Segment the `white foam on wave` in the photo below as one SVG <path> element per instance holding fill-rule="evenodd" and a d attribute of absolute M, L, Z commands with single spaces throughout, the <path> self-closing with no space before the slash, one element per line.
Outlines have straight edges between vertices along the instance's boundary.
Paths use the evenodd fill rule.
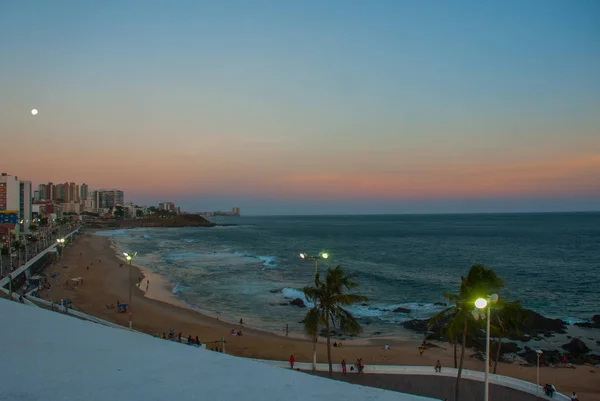
<path fill-rule="evenodd" d="M 143 235 L 143 238 L 146 239 L 150 239 L 153 237 L 150 235 Z"/>
<path fill-rule="evenodd" d="M 582 323 L 589 322 L 589 320 L 583 319 L 574 318 L 568 317 L 569 318 L 561 319 L 568 325 L 573 325 L 576 323 Z"/>
<path fill-rule="evenodd" d="M 193 239 L 189 239 L 187 238 L 183 240 L 185 241 L 183 242 L 189 243 L 193 243 L 197 242 L 197 241 Z"/>
<path fill-rule="evenodd" d="M 275 261 L 276 261 L 276 257 L 274 256 L 258 256 L 258 260 L 259 258 L 263 263 L 265 267 L 276 267 L 277 265 Z"/>

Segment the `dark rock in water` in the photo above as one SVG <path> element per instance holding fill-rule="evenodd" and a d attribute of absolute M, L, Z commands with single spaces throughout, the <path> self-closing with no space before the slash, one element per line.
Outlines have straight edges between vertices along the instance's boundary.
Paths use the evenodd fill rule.
<path fill-rule="evenodd" d="M 591 322 L 578 322 L 574 324 L 577 326 L 589 328 L 600 328 L 600 315 L 594 315 Z"/>
<path fill-rule="evenodd" d="M 526 334 L 532 337 L 541 336 L 550 337 L 545 334 L 549 334 L 551 336 L 557 333 L 560 334 L 566 334 L 566 329 L 567 327 L 565 322 L 559 319 L 546 318 L 538 313 L 531 310 L 525 309 L 525 321 L 518 330 L 524 335 L 519 337 L 510 337 L 511 340 L 518 341 L 528 341 L 528 339 L 524 339 L 525 335 Z"/>
<path fill-rule="evenodd" d="M 371 334 L 373 335 L 380 335 L 383 333 L 380 331 L 376 331 Z"/>
<path fill-rule="evenodd" d="M 288 303 L 279 303 L 280 306 L 287 306 L 290 304 Z"/>
<path fill-rule="evenodd" d="M 566 336 L 567 339 L 571 339 L 573 337 L 569 335 Z"/>
<path fill-rule="evenodd" d="M 584 342 L 577 338 L 573 338 L 570 342 L 561 346 L 561 348 L 565 349 L 566 350 L 574 356 L 577 356 L 585 354 L 591 350 L 588 348 Z"/>
<path fill-rule="evenodd" d="M 403 322 L 402 321 L 402 326 L 405 328 L 415 331 L 423 332 L 428 331 L 428 319 L 414 319 Z"/>
<path fill-rule="evenodd" d="M 295 300 L 290 301 L 290 304 L 293 305 L 300 307 L 304 307 L 307 305 L 305 305 L 303 300 L 299 298 L 293 299 Z"/>
<path fill-rule="evenodd" d="M 369 304 L 367 303 L 362 303 L 361 306 L 369 306 Z"/>
<path fill-rule="evenodd" d="M 434 306 L 448 306 L 447 303 L 441 302 L 436 302 L 435 301 Z"/>
<path fill-rule="evenodd" d="M 395 313 L 410 313 L 411 311 L 410 309 L 402 307 L 399 307 L 395 309 L 392 311 Z"/>
<path fill-rule="evenodd" d="M 279 293 L 283 290 L 279 289 L 273 289 L 268 292 L 272 293 Z"/>
<path fill-rule="evenodd" d="M 596 344 L 599 345 L 600 345 L 600 340 L 596 341 Z"/>
<path fill-rule="evenodd" d="M 305 319 L 302 320 L 297 323 L 303 324 L 305 321 Z"/>

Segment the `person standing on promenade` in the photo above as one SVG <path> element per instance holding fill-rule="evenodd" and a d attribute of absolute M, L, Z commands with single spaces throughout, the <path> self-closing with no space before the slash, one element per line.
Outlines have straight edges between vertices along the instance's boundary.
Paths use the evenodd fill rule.
<path fill-rule="evenodd" d="M 439 373 L 441 373 L 442 366 L 440 360 L 437 360 L 437 362 L 435 366 L 435 371 Z"/>
<path fill-rule="evenodd" d="M 291 354 L 289 360 L 291 370 L 295 369 L 294 368 L 294 365 L 295 359 L 293 354 Z"/>
<path fill-rule="evenodd" d="M 345 359 L 342 359 L 341 363 L 342 371 L 343 375 L 346 376 L 347 374 L 347 370 L 346 363 Z"/>

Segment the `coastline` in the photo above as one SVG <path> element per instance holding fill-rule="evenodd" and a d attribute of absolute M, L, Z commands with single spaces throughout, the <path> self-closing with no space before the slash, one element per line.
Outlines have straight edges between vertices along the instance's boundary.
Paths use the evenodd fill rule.
<path fill-rule="evenodd" d="M 310 339 L 294 336 L 287 337 L 278 333 L 243 327 L 244 336 L 238 337 L 230 335 L 231 328 L 239 328 L 239 324 L 217 319 L 186 304 L 172 293 L 172 285 L 167 278 L 148 269 L 134 264 L 133 284 L 142 278 L 142 289 L 134 284 L 132 290 L 133 328 L 153 335 L 160 335 L 172 328 L 183 336 L 197 336 L 211 348 L 212 344 L 225 337 L 227 353 L 239 356 L 286 361 L 293 352 L 297 361 L 312 361 L 312 345 Z M 109 238 L 87 234 L 77 238 L 71 246 L 67 247 L 59 264 L 46 269 L 48 274 L 61 273 L 57 277 L 50 279 L 52 286 L 51 292 L 44 292 L 41 297 L 57 299 L 70 297 L 75 308 L 95 316 L 124 326 L 128 326 L 128 316 L 105 306 L 128 298 L 129 286 L 128 269 L 119 267 L 124 261 L 116 254 L 117 248 L 111 246 Z M 338 363 L 343 358 L 350 362 L 361 356 L 367 364 L 390 364 L 434 366 L 437 359 L 445 366 L 453 366 L 453 353 L 451 344 L 435 342 L 441 347 L 428 349 L 423 356 L 419 355 L 417 348 L 420 342 L 382 338 L 367 340 L 344 341 L 344 348 L 332 348 L 333 362 Z M 589 366 L 583 365 L 574 369 L 542 368 L 544 381 L 554 383 L 562 393 L 576 391 L 581 394 L 600 394 L 600 384 Z M 501 374 L 535 382 L 535 368 L 501 363 L 497 372 Z M 466 350 L 465 369 L 483 370 L 483 362 L 471 357 L 472 350 Z M 325 340 L 320 339 L 317 350 L 318 362 L 326 362 Z M 64 284 L 71 277 L 84 277 L 84 284 L 74 288 Z M 149 293 L 144 292 L 143 278 L 150 279 Z M 391 346 L 389 350 L 382 349 L 385 342 Z"/>

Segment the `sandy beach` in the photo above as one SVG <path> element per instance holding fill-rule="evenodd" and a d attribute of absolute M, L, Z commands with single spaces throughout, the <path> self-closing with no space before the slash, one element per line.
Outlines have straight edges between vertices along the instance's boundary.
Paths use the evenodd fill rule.
<path fill-rule="evenodd" d="M 293 352 L 297 361 L 312 361 L 312 345 L 310 340 L 297 335 L 289 337 L 244 327 L 242 337 L 230 335 L 232 328 L 239 329 L 239 323 L 225 322 L 192 309 L 174 295 L 170 283 L 163 277 L 140 266 L 132 271 L 132 316 L 134 329 L 154 335 L 161 335 L 173 328 L 176 334 L 181 332 L 183 337 L 197 337 L 210 348 L 211 342 L 226 338 L 226 353 L 240 356 L 278 360 L 287 360 Z M 129 268 L 116 255 L 108 238 L 87 234 L 77 238 L 71 245 L 66 248 L 59 263 L 48 268 L 47 273 L 61 273 L 54 278 L 50 278 L 51 290 L 42 292 L 41 297 L 58 301 L 62 298 L 71 299 L 75 309 L 126 326 L 128 325 L 128 315 L 107 307 L 116 304 L 117 300 L 127 303 L 129 295 Z M 444 366 L 452 366 L 453 356 L 451 344 L 440 343 L 440 348 L 430 348 L 420 357 L 418 350 L 419 342 L 394 339 L 379 339 L 373 340 L 344 341 L 344 347 L 332 349 L 334 364 L 344 359 L 352 364 L 359 356 L 363 358 L 366 364 L 393 364 L 434 366 L 438 358 Z M 581 400 L 600 400 L 600 372 L 587 364 L 574 368 L 542 368 L 540 373 L 541 383 L 553 383 L 561 393 L 568 394 L 576 390 Z M 536 378 L 536 368 L 500 363 L 497 373 L 533 382 Z M 473 353 L 467 350 L 464 368 L 483 371 L 484 363 L 468 357 Z M 318 348 L 318 361 L 326 362 L 325 339 L 321 339 Z M 83 283 L 76 286 L 66 285 L 70 278 L 83 277 Z M 383 350 L 383 342 L 390 345 L 390 350 Z"/>

